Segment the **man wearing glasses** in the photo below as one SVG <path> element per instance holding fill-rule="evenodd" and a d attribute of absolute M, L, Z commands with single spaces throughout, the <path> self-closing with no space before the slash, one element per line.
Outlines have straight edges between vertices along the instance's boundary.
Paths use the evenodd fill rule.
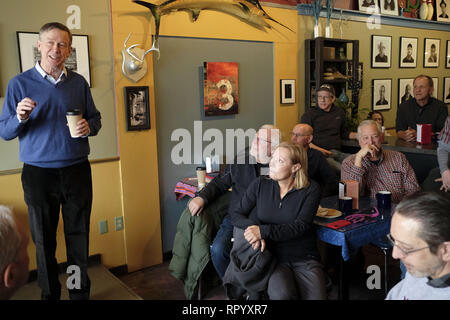
<path fill-rule="evenodd" d="M 384 138 L 380 124 L 372 120 L 363 120 L 358 127 L 358 139 L 361 149 L 355 154 L 348 156 L 342 163 L 341 180 L 355 180 L 359 182 L 359 190 L 361 195 L 368 195 L 375 199 L 377 192 L 383 190 L 390 191 L 392 195 L 392 201 L 396 203 L 400 202 L 404 196 L 411 194 L 419 190 L 419 186 L 414 171 L 403 153 L 396 151 L 383 149 L 382 145 Z"/>
<path fill-rule="evenodd" d="M 407 197 L 398 205 L 392 218 L 389 239 L 393 246 L 392 258 L 401 260 L 407 270 L 406 277 L 390 290 L 386 298 L 388 300 L 450 300 L 450 196 L 441 193 L 421 191 Z"/>
<path fill-rule="evenodd" d="M 315 149 L 309 147 L 313 137 L 313 128 L 307 124 L 296 124 L 291 133 L 291 143 L 303 146 L 306 149 L 308 158 L 308 176 L 320 184 L 322 197 L 330 196 L 338 193 L 338 175 L 333 170 L 321 152 Z"/>
<path fill-rule="evenodd" d="M 349 132 L 346 122 L 346 115 L 345 110 L 333 104 L 336 98 L 334 89 L 331 85 L 323 84 L 316 90 L 317 103 L 318 107 L 311 108 L 304 113 L 301 119 L 301 123 L 309 124 L 313 128 L 315 133 L 310 147 L 317 149 L 326 157 L 331 166 L 340 171 L 341 162 L 349 155 L 341 152 L 341 139 L 356 139 L 356 132 Z"/>
<path fill-rule="evenodd" d="M 231 188 L 232 190 L 228 212 L 239 203 L 249 184 L 255 179 L 261 175 L 268 175 L 268 167 L 272 153 L 278 145 L 280 141 L 280 131 L 272 125 L 263 125 L 257 132 L 250 147 L 239 153 L 232 164 L 227 165 L 225 171 L 216 177 L 202 189 L 196 197 L 189 202 L 188 206 L 192 216 L 199 216 L 208 206 Z M 229 255 L 232 247 L 233 226 L 227 214 L 223 220 L 217 233 L 210 247 L 211 260 L 218 274 L 222 279 L 230 261 Z M 169 270 L 174 269 L 171 264 Z"/>

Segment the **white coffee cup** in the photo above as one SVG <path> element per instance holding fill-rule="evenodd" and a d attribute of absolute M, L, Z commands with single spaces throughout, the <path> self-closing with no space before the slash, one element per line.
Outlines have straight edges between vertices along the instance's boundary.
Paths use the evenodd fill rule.
<path fill-rule="evenodd" d="M 70 134 L 72 138 L 76 138 L 80 136 L 76 134 L 76 129 L 78 121 L 82 119 L 82 115 L 81 110 L 77 109 L 71 109 L 73 110 L 68 110 L 66 113 L 67 122 L 69 127 Z"/>
<path fill-rule="evenodd" d="M 198 189 L 200 190 L 205 186 L 206 182 L 206 168 L 204 167 L 197 167 L 196 170 L 198 182 Z"/>

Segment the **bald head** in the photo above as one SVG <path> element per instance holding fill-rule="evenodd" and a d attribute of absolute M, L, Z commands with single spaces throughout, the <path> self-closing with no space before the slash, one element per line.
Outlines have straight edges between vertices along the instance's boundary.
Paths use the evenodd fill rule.
<path fill-rule="evenodd" d="M 28 237 L 25 233 L 23 226 L 19 222 L 14 215 L 11 208 L 1 205 L 0 206 L 0 300 L 8 299 L 13 295 L 15 291 L 26 283 L 28 276 L 29 259 L 27 251 Z"/>
<path fill-rule="evenodd" d="M 311 141 L 312 141 L 313 137 L 313 129 L 310 125 L 301 123 L 303 124 L 299 124 L 295 125 L 292 131 L 291 136 L 291 142 L 295 144 L 302 145 L 303 147 L 308 148 Z"/>

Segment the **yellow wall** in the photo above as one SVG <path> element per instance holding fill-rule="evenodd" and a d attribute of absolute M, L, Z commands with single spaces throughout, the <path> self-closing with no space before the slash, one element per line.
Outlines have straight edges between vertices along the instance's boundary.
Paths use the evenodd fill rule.
<path fill-rule="evenodd" d="M 121 185 L 123 196 L 123 209 L 125 220 L 125 242 L 128 267 L 131 271 L 161 262 L 161 234 L 159 206 L 157 148 L 155 114 L 153 64 L 154 54 L 148 54 L 147 58 L 148 74 L 135 85 L 121 74 L 121 52 L 124 40 L 132 32 L 128 45 L 139 43 L 145 50 L 151 47 L 151 37 L 154 32 L 154 22 L 148 9 L 127 1 L 112 0 L 111 4 L 114 54 L 115 62 L 115 76 L 120 162 Z M 160 35 L 262 41 L 274 41 L 275 61 L 275 113 L 276 125 L 280 127 L 286 136 L 295 123 L 298 116 L 297 104 L 281 107 L 279 103 L 279 79 L 297 79 L 298 66 L 296 57 L 293 53 L 297 52 L 297 34 L 279 26 L 267 32 L 262 32 L 222 13 L 205 11 L 201 13 L 200 17 L 194 24 L 186 13 L 182 12 L 162 17 L 160 31 Z M 149 86 L 151 113 L 151 130 L 140 132 L 127 132 L 125 126 L 123 87 L 132 85 Z M 267 8 L 267 12 L 293 30 L 297 30 L 297 10 Z"/>
<path fill-rule="evenodd" d="M 91 217 L 90 238 L 90 255 L 101 253 L 103 264 L 108 267 L 112 267 L 125 264 L 125 250 L 123 238 L 123 231 L 114 231 L 114 217 L 122 215 L 121 205 L 120 182 L 119 178 L 118 161 L 111 162 L 97 163 L 92 164 L 93 188 L 94 199 Z M 14 211 L 27 231 L 29 229 L 28 218 L 26 205 L 23 199 L 23 192 L 21 182 L 21 173 L 0 176 L 1 202 L 14 207 Z M 59 218 L 61 222 L 58 227 L 57 236 L 58 245 L 56 255 L 58 262 L 66 261 L 65 243 L 64 239 L 62 218 Z M 30 238 L 30 243 L 28 247 L 28 251 L 30 258 L 30 270 L 36 269 L 35 252 L 35 247 Z M 109 230 L 107 234 L 99 235 L 98 221 L 107 219 Z"/>
<path fill-rule="evenodd" d="M 297 103 L 280 106 L 280 79 L 297 79 L 298 67 L 296 54 L 297 50 L 297 10 L 271 7 L 264 7 L 268 14 L 290 28 L 292 32 L 281 26 L 271 22 L 273 29 L 264 32 L 250 26 L 228 15 L 219 12 L 207 11 L 202 11 L 197 21 L 192 23 L 188 14 L 184 12 L 174 13 L 161 18 L 160 35 L 173 36 L 227 39 L 258 41 L 269 41 L 274 43 L 274 55 L 275 59 L 274 66 L 275 108 L 274 112 L 276 125 L 280 127 L 286 137 L 298 119 L 298 104 Z M 125 39 L 130 31 L 133 31 L 132 42 L 142 44 L 148 49 L 151 45 L 151 36 L 154 32 L 154 21 L 148 9 L 128 1 L 112 0 L 113 23 L 115 55 L 116 59 L 120 58 L 119 54 Z M 121 86 L 130 84 L 116 70 L 116 83 Z M 151 66 L 151 59 L 155 57 L 151 53 L 147 59 L 147 63 Z M 149 84 L 153 81 L 150 70 L 148 74 Z M 153 86 L 150 86 L 151 95 L 153 98 Z M 162 55 L 165 49 L 161 48 Z"/>
<path fill-rule="evenodd" d="M 153 54 L 147 55 L 148 74 L 135 85 L 121 74 L 121 51 L 125 38 L 133 31 L 129 44 L 139 43 L 148 49 L 151 45 L 151 36 L 154 32 L 154 23 L 146 9 L 129 1 L 111 0 L 110 4 L 112 29 L 117 130 L 120 160 L 92 163 L 94 195 L 91 221 L 90 254 L 102 253 L 103 262 L 107 268 L 127 264 L 130 271 L 136 270 L 162 262 L 161 228 L 160 213 L 157 154 L 153 72 Z M 178 13 L 163 17 L 161 25 L 161 35 L 263 41 L 274 42 L 275 101 L 266 102 L 275 105 L 274 112 L 277 126 L 281 128 L 286 136 L 296 122 L 298 115 L 298 104 L 280 106 L 280 79 L 297 79 L 298 66 L 296 55 L 298 34 L 273 23 L 274 29 L 263 32 L 227 15 L 216 12 L 202 12 L 200 19 L 193 24 L 186 13 Z M 150 90 L 151 122 L 151 130 L 139 132 L 126 132 L 125 122 L 123 88 L 131 85 L 148 86 Z M 13 206 L 20 220 L 28 227 L 27 209 L 23 199 L 23 193 L 19 173 L 0 175 L 1 202 Z M 297 30 L 297 11 L 293 9 L 286 9 L 266 7 L 267 12 L 293 30 Z M 59 262 L 66 261 L 62 222 L 57 233 L 58 246 L 56 255 Z M 124 231 L 114 231 L 114 217 L 124 216 Z M 30 243 L 28 250 L 30 257 L 30 269 L 36 269 L 34 244 Z M 98 221 L 107 220 L 109 233 L 99 235 Z M 91 36 L 95 39 L 95 31 L 90 31 Z M 95 60 L 97 56 L 90 58 Z"/>
<path fill-rule="evenodd" d="M 386 25 L 381 25 L 379 29 L 369 29 L 365 22 L 349 21 L 344 21 L 342 25 L 343 39 L 359 39 L 359 58 L 364 66 L 363 88 L 360 92 L 360 108 L 364 107 L 372 109 L 372 79 L 377 79 L 392 78 L 392 108 L 388 111 L 383 111 L 386 128 L 395 127 L 395 120 L 398 104 L 398 78 L 413 78 L 420 74 L 425 74 L 430 76 L 439 78 L 437 99 L 442 100 L 443 81 L 443 77 L 450 75 L 449 69 L 445 69 L 444 63 L 446 54 L 446 41 L 450 39 L 450 32 L 410 28 Z M 371 69 L 371 35 L 381 35 L 392 36 L 392 59 L 391 68 Z M 400 37 L 413 37 L 418 38 L 417 68 L 399 68 L 398 58 Z M 299 32 L 299 76 L 300 82 L 304 83 L 305 77 L 305 63 L 304 46 L 305 39 L 309 39 L 313 37 L 313 17 L 300 15 L 298 16 Z M 440 66 L 437 68 L 423 68 L 424 38 L 432 38 L 441 39 L 440 46 Z M 331 22 L 334 38 L 340 37 L 338 20 L 332 19 Z M 303 87 L 300 87 L 300 98 L 302 102 L 300 106 L 300 115 L 304 114 L 304 105 L 305 97 Z M 325 18 L 320 18 L 322 29 L 325 30 Z M 347 95 L 350 97 L 350 90 Z"/>
<path fill-rule="evenodd" d="M 133 31 L 129 44 L 140 44 L 145 48 L 151 47 L 151 36 L 154 32 L 154 22 L 146 8 L 125 0 L 110 0 L 113 47 L 115 95 L 118 140 L 120 160 L 92 163 L 93 174 L 94 198 L 91 222 L 90 254 L 101 253 L 106 267 L 113 267 L 127 263 L 130 272 L 162 262 L 161 228 L 158 167 L 157 148 L 157 128 L 155 110 L 153 65 L 154 53 L 147 55 L 148 74 L 136 84 L 125 78 L 121 71 L 121 52 L 125 38 Z M 198 20 L 193 23 L 185 11 L 162 17 L 160 35 L 171 36 L 229 39 L 252 41 L 268 41 L 274 43 L 274 77 L 275 100 L 266 102 L 274 105 L 275 122 L 282 130 L 286 138 L 304 110 L 304 40 L 312 36 L 313 25 L 312 17 L 299 16 L 295 8 L 291 9 L 264 6 L 265 10 L 274 18 L 289 27 L 294 33 L 272 22 L 273 29 L 263 32 L 225 14 L 209 11 L 202 12 Z M 368 30 L 364 23 L 348 21 L 343 26 L 345 38 L 355 38 L 360 40 L 360 59 L 364 64 L 364 88 L 361 95 L 360 105 L 371 105 L 371 78 L 393 77 L 392 100 L 397 101 L 397 77 L 412 77 L 422 72 L 439 77 L 441 82 L 445 69 L 422 69 L 423 36 L 443 39 L 448 33 L 428 30 L 420 34 L 415 30 L 399 27 L 386 26 L 374 31 Z M 394 59 L 391 69 L 370 69 L 370 35 L 372 34 L 393 35 L 392 54 L 398 54 L 399 35 L 419 37 L 419 56 L 418 69 L 398 69 L 398 60 Z M 123 87 L 132 85 L 149 86 L 150 100 L 151 129 L 140 132 L 126 132 Z M 14 206 L 20 220 L 27 226 L 27 210 L 23 200 L 23 194 L 19 174 L 0 175 L 1 202 Z M 280 79 L 295 79 L 299 95 L 293 105 L 280 105 Z M 62 227 L 61 223 L 58 229 L 58 242 L 57 257 L 59 261 L 66 261 Z M 393 126 L 396 110 L 396 103 L 391 110 L 385 113 L 387 127 Z M 114 231 L 114 217 L 124 215 L 124 231 Z M 107 219 L 110 232 L 99 236 L 98 222 Z M 34 244 L 29 246 L 31 270 L 35 268 Z M 334 34 L 337 35 L 337 21 L 333 19 Z M 445 49 L 445 42 L 441 40 L 441 57 Z M 441 96 L 442 82 L 439 86 L 439 97 Z"/>

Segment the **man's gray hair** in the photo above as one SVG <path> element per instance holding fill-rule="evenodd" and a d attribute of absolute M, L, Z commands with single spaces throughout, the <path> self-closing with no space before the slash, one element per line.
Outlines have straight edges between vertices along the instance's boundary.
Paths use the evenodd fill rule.
<path fill-rule="evenodd" d="M 22 239 L 17 229 L 17 225 L 14 218 L 11 208 L 0 204 L 0 276 L 7 266 L 14 261 L 18 253 Z"/>
<path fill-rule="evenodd" d="M 370 125 L 374 125 L 376 126 L 379 133 L 382 134 L 382 129 L 381 125 L 377 122 L 373 120 L 369 119 L 367 120 L 365 120 L 360 123 L 357 129 L 357 137 L 359 140 L 361 133 L 361 127 Z"/>
<path fill-rule="evenodd" d="M 450 214 L 449 210 L 450 204 L 450 197 L 442 192 L 421 190 L 413 194 L 407 196 L 399 203 L 395 209 L 395 213 L 407 218 L 418 221 L 420 224 L 420 228 L 417 235 L 429 245 L 431 253 L 436 254 L 440 245 L 444 242 L 450 241 Z"/>
<path fill-rule="evenodd" d="M 264 124 L 257 130 L 259 131 L 263 129 L 270 130 L 271 134 L 270 136 L 271 146 L 271 152 L 273 153 L 278 146 L 283 140 L 282 134 L 281 130 L 274 125 L 270 124 Z"/>
<path fill-rule="evenodd" d="M 423 74 L 419 75 L 414 78 L 413 84 L 414 84 L 416 80 L 420 78 L 424 78 L 428 80 L 429 86 L 430 87 L 434 88 L 434 84 L 433 80 L 430 76 Z"/>
<path fill-rule="evenodd" d="M 72 43 L 72 34 L 68 27 L 61 23 L 57 22 L 49 22 L 51 23 L 47 23 L 42 26 L 39 32 L 39 38 L 42 42 L 42 37 L 43 33 L 50 31 L 53 29 L 58 29 L 67 33 L 69 37 L 69 47 Z"/>

